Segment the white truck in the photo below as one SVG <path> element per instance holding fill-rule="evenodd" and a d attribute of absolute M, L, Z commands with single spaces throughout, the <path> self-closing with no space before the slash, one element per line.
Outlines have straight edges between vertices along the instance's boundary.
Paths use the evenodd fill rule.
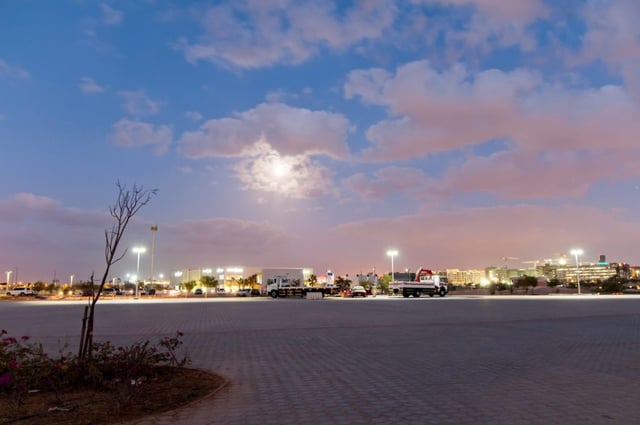
<path fill-rule="evenodd" d="M 283 297 L 282 298 L 290 296 L 304 298 L 310 293 L 318 293 L 318 297 L 324 297 L 324 293 L 323 288 L 312 287 L 303 285 L 299 279 L 291 279 L 287 276 L 276 276 L 267 280 L 266 293 L 273 298 Z"/>
<path fill-rule="evenodd" d="M 431 298 L 436 294 L 443 298 L 448 292 L 447 278 L 433 273 L 432 270 L 424 268 L 420 268 L 416 274 L 414 281 L 393 281 L 390 283 L 390 287 L 394 295 L 401 295 L 406 298 L 410 296 L 418 298 L 423 294 L 428 294 Z"/>

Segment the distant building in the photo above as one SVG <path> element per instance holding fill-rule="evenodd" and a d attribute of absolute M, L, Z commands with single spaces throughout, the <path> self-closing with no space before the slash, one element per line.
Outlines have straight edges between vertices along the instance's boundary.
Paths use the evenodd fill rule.
<path fill-rule="evenodd" d="M 485 270 L 468 270 L 450 269 L 446 269 L 446 276 L 449 283 L 455 285 L 464 285 L 479 284 L 483 282 L 486 278 L 486 274 Z"/>

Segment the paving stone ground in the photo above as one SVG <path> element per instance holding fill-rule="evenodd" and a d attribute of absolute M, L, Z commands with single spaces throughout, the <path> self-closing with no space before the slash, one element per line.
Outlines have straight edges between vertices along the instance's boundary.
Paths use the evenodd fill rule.
<path fill-rule="evenodd" d="M 136 425 L 203 424 L 239 425 L 334 424 L 338 425 L 375 424 L 640 424 L 640 296 L 523 296 L 485 297 L 456 295 L 444 298 L 388 298 L 303 300 L 266 298 L 191 300 L 176 302 L 144 300 L 106 300 L 98 305 L 96 338 L 120 344 L 182 332 L 193 366 L 221 373 L 230 383 L 216 394 L 185 408 L 131 423 Z M 75 348 L 81 324 L 82 303 L 30 302 L 0 302 L 0 326 L 14 335 L 29 335 L 53 351 L 66 342 Z"/>

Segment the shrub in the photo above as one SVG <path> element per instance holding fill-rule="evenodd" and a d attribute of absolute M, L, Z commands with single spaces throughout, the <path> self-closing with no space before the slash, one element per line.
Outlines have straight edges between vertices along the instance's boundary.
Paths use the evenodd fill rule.
<path fill-rule="evenodd" d="M 29 392 L 34 390 L 58 392 L 69 387 L 90 387 L 98 389 L 117 390 L 119 405 L 127 401 L 132 393 L 148 379 L 152 379 L 164 367 L 184 367 L 189 361 L 188 356 L 178 357 L 178 350 L 182 344 L 181 338 L 183 334 L 179 331 L 172 337 L 162 338 L 156 346 L 147 341 L 138 342 L 128 346 L 115 346 L 108 341 L 94 343 L 91 360 L 82 360 L 71 353 L 64 355 L 61 350 L 57 358 L 50 357 L 44 350 L 42 345 L 29 342 L 29 337 L 14 338 L 7 335 L 7 331 L 2 330 L 0 334 L 0 395 L 9 395 L 17 406 Z"/>

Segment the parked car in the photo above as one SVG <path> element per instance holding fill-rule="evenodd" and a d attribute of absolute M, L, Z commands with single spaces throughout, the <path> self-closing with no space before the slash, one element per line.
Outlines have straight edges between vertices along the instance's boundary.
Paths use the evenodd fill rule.
<path fill-rule="evenodd" d="M 241 289 L 237 291 L 236 295 L 240 297 L 244 297 L 251 296 L 251 289 Z"/>
<path fill-rule="evenodd" d="M 350 294 L 350 296 L 353 297 L 361 296 L 362 297 L 367 297 L 367 292 L 363 286 L 355 286 L 351 289 Z"/>
<path fill-rule="evenodd" d="M 196 290 L 195 288 L 194 294 L 197 295 L 203 295 L 203 290 L 201 288 L 197 288 Z"/>
<path fill-rule="evenodd" d="M 217 291 L 217 295 L 225 295 L 225 289 L 223 288 L 218 288 Z"/>
<path fill-rule="evenodd" d="M 6 294 L 8 296 L 32 296 L 36 294 L 30 289 L 25 287 L 15 287 L 15 288 L 8 290 Z"/>
<path fill-rule="evenodd" d="M 107 295 L 114 296 L 118 294 L 118 290 L 115 288 L 103 288 L 102 293 L 102 295 Z"/>

